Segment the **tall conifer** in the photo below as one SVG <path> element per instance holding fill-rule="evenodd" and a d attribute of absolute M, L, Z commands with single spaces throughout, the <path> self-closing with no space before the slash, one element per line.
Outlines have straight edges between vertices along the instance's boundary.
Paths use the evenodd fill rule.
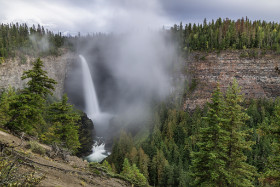
<path fill-rule="evenodd" d="M 227 153 L 226 167 L 228 175 L 227 182 L 228 182 L 227 186 L 253 186 L 254 175 L 256 171 L 254 167 L 250 165 L 246 162 L 247 158 L 242 151 L 251 149 L 252 142 L 245 140 L 249 135 L 241 129 L 245 126 L 245 121 L 249 119 L 249 116 L 245 113 L 244 109 L 240 104 L 244 101 L 244 97 L 240 93 L 241 91 L 236 80 L 235 79 L 232 85 L 227 91 L 226 96 L 225 102 L 226 101 L 225 113 L 226 121 L 224 124 L 225 125 L 225 129 L 229 134 L 229 138 L 227 144 L 228 148 Z"/>
<path fill-rule="evenodd" d="M 212 101 L 209 105 L 209 109 L 207 115 L 204 119 L 208 122 L 208 126 L 200 129 L 199 140 L 197 144 L 198 148 L 198 152 L 192 152 L 192 156 L 193 162 L 191 169 L 194 179 L 193 184 L 196 186 L 225 186 L 226 182 L 227 175 L 225 167 L 226 167 L 225 159 L 227 151 L 227 141 L 228 133 L 224 130 L 222 125 L 224 122 L 224 107 L 223 96 L 220 90 L 219 83 L 217 87 L 212 96 Z"/>

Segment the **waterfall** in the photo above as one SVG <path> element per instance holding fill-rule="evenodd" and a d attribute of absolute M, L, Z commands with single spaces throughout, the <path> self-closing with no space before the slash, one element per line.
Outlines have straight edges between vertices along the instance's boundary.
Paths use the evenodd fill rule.
<path fill-rule="evenodd" d="M 96 92 L 95 88 L 88 65 L 88 64 L 85 58 L 81 55 L 79 55 L 81 61 L 83 77 L 83 84 L 85 103 L 85 111 L 88 116 L 93 122 L 95 126 L 96 134 L 98 135 L 106 133 L 104 130 L 102 131 L 101 129 L 105 129 L 108 125 L 109 121 L 112 117 L 112 115 L 105 113 L 101 113 L 100 110 Z M 93 152 L 86 158 L 90 161 L 100 162 L 110 154 L 110 152 L 107 152 L 105 148 L 105 144 L 102 138 L 97 138 L 94 145 L 93 146 L 92 150 Z"/>
<path fill-rule="evenodd" d="M 100 114 L 99 104 L 98 101 L 95 89 L 94 83 L 92 79 L 91 75 L 86 59 L 81 55 L 79 55 L 79 56 L 81 60 L 83 76 L 83 81 L 84 95 L 86 103 L 86 112 L 90 119 L 92 119 L 94 115 L 96 115 Z"/>

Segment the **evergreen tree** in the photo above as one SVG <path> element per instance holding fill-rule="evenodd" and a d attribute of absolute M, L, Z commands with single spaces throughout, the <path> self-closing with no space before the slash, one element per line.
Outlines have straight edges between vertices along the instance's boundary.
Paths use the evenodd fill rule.
<path fill-rule="evenodd" d="M 66 95 L 63 95 L 62 101 L 54 103 L 50 105 L 48 114 L 50 120 L 53 125 L 51 128 L 54 128 L 53 132 L 53 136 L 56 137 L 60 137 L 60 141 L 66 145 L 63 145 L 74 152 L 80 147 L 79 136 L 78 132 L 79 128 L 77 124 L 80 119 L 80 115 L 77 112 L 73 111 L 73 106 L 67 103 L 68 99 Z M 53 142 L 53 138 L 52 140 L 49 133 L 49 136 L 42 136 L 45 141 Z"/>
<path fill-rule="evenodd" d="M 106 168 L 109 172 L 113 172 L 113 170 L 111 166 L 106 159 L 102 164 L 102 166 L 106 167 Z"/>
<path fill-rule="evenodd" d="M 9 128 L 18 131 L 24 131 L 30 133 L 36 133 L 33 135 L 38 135 L 38 133 L 42 133 L 42 131 L 45 127 L 46 123 L 43 117 L 43 112 L 45 107 L 46 99 L 46 94 L 52 94 L 51 92 L 54 88 L 53 84 L 57 83 L 52 79 L 48 78 L 47 73 L 42 70 L 43 64 L 41 60 L 37 59 L 33 64 L 33 68 L 30 70 L 23 73 L 22 80 L 27 79 L 31 79 L 27 83 L 28 86 L 23 90 L 16 96 L 14 101 L 10 105 L 10 110 L 11 120 L 5 125 Z"/>
<path fill-rule="evenodd" d="M 268 135 L 266 136 L 270 136 L 272 140 L 272 153 L 269 157 L 268 159 L 268 163 L 265 174 L 264 175 L 261 180 L 264 185 L 268 184 L 274 186 L 280 186 L 280 102 L 278 99 L 274 112 L 274 116 L 272 117 L 272 121 L 270 126 L 265 128 L 268 128 Z"/>
<path fill-rule="evenodd" d="M 120 174 L 128 178 L 130 178 L 132 175 L 131 166 L 128 159 L 126 158 L 124 158 L 124 160 L 122 170 Z"/>
<path fill-rule="evenodd" d="M 120 136 L 117 142 L 116 140 L 111 151 L 115 153 L 113 154 L 112 154 L 107 158 L 110 163 L 114 163 L 116 171 L 119 172 L 121 172 L 122 168 L 122 163 L 124 163 L 124 157 L 129 157 L 129 155 L 128 155 L 131 151 L 133 147 L 133 141 L 131 135 L 122 130 L 120 133 Z"/>
<path fill-rule="evenodd" d="M 208 122 L 208 126 L 200 129 L 199 138 L 198 143 L 197 141 L 198 151 L 196 152 L 192 152 L 192 164 L 191 168 L 193 179 L 194 177 L 193 185 L 198 186 L 226 186 L 226 180 L 227 176 L 225 159 L 227 151 L 228 132 L 223 128 L 223 123 L 225 122 L 224 115 L 224 110 L 225 108 L 223 100 L 223 96 L 218 85 L 212 96 L 212 101 L 209 105 L 209 109 L 207 115 L 208 116 L 204 119 Z"/>
<path fill-rule="evenodd" d="M 134 164 L 131 166 L 127 158 L 124 159 L 124 160 L 122 172 L 120 174 L 131 181 L 131 182 L 137 186 L 146 186 L 147 182 L 147 181 L 143 174 L 141 174 L 139 170 L 135 164 Z"/>
<path fill-rule="evenodd" d="M 148 155 L 145 154 L 144 150 L 140 147 L 138 152 L 139 162 L 139 168 L 141 172 L 141 174 L 142 172 L 144 176 L 148 179 L 149 177 L 148 169 L 150 160 L 148 156 Z"/>
<path fill-rule="evenodd" d="M 11 117 L 9 113 L 10 109 L 10 105 L 13 101 L 15 98 L 16 94 L 13 88 L 9 87 L 8 90 L 3 92 L 0 99 L 0 125 L 4 125 L 10 121 Z"/>
<path fill-rule="evenodd" d="M 227 141 L 227 154 L 226 163 L 227 177 L 228 175 L 227 182 L 227 186 L 253 186 L 253 183 L 256 172 L 255 168 L 247 163 L 246 162 L 247 158 L 242 151 L 251 149 L 252 142 L 246 140 L 249 136 L 246 131 L 242 131 L 245 125 L 245 121 L 248 120 L 248 115 L 244 111 L 243 107 L 240 104 L 244 101 L 243 95 L 240 94 L 240 89 L 236 80 L 235 79 L 232 85 L 227 91 L 226 96 L 225 102 L 226 100 L 226 106 L 224 116 L 225 114 L 226 121 L 224 125 L 225 130 L 230 134 Z"/>
<path fill-rule="evenodd" d="M 53 89 L 54 91 L 54 84 L 56 84 L 56 81 L 52 79 L 47 76 L 47 72 L 42 69 L 43 67 L 43 62 L 42 62 L 39 57 L 33 64 L 33 68 L 30 70 L 23 73 L 22 80 L 24 80 L 30 78 L 30 79 L 27 84 L 26 92 L 31 93 L 37 94 L 43 96 L 45 99 L 47 95 L 48 94 L 52 95 L 52 93 Z"/>
<path fill-rule="evenodd" d="M 15 99 L 10 104 L 10 109 L 9 113 L 11 117 L 10 121 L 6 124 L 7 127 L 12 130 L 17 131 L 23 131 L 32 134 L 36 136 L 42 131 L 42 129 L 45 125 L 46 124 L 42 114 L 43 112 L 43 106 L 44 100 L 40 96 L 33 93 L 29 93 L 23 92 L 18 95 L 16 95 Z"/>
<path fill-rule="evenodd" d="M 151 170 L 150 175 L 152 184 L 157 185 L 164 185 L 165 177 L 164 179 L 164 174 L 165 168 L 168 164 L 168 162 L 165 158 L 164 154 L 163 154 L 162 150 L 157 150 L 157 152 L 155 156 L 153 157 L 151 165 Z"/>

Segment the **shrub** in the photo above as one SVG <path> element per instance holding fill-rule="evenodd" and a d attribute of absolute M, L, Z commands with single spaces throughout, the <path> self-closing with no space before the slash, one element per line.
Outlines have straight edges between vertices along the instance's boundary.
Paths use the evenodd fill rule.
<path fill-rule="evenodd" d="M 4 57 L 0 57 L 0 64 L 3 64 L 5 62 L 5 58 Z"/>
<path fill-rule="evenodd" d="M 240 58 L 245 58 L 249 57 L 249 55 L 247 51 L 242 51 L 240 55 Z"/>
<path fill-rule="evenodd" d="M 39 184 L 39 183 L 46 177 L 42 175 L 35 172 L 37 171 L 28 171 L 24 170 L 24 174 L 20 166 L 22 165 L 21 162 L 23 162 L 12 154 L 12 151 L 5 150 L 0 156 L 0 186 L 34 186 Z"/>
<path fill-rule="evenodd" d="M 46 151 L 40 144 L 39 146 L 39 143 L 35 141 L 30 141 L 29 144 L 30 148 L 33 153 L 36 153 L 41 155 L 45 155 Z"/>

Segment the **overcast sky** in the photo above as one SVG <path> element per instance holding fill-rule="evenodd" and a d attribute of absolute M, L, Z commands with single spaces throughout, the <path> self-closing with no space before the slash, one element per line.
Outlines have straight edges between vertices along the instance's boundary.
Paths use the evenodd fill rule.
<path fill-rule="evenodd" d="M 76 32 L 81 31 L 82 33 L 101 32 L 121 32 L 133 28 L 160 28 L 164 25 L 169 26 L 182 21 L 183 23 L 194 22 L 202 22 L 205 17 L 208 21 L 219 18 L 217 17 L 235 19 L 248 16 L 249 19 L 254 20 L 259 19 L 263 20 L 279 22 L 280 16 L 280 0 L 0 0 L 0 22 L 4 23 L 17 22 L 26 22 L 30 25 L 38 23 L 54 31 L 64 31 Z"/>

